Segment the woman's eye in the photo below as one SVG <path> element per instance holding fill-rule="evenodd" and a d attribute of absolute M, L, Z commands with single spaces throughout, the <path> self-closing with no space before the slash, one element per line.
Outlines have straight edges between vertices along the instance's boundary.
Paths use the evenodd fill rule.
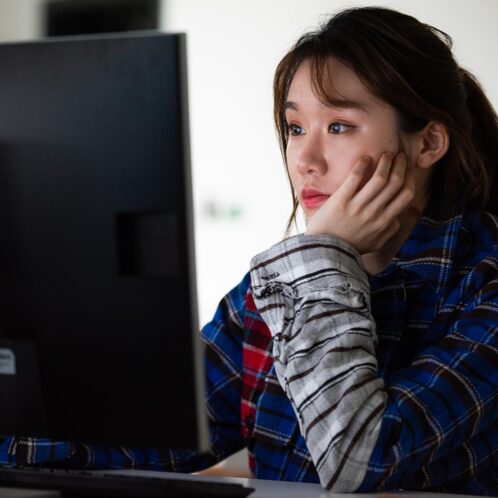
<path fill-rule="evenodd" d="M 303 129 L 299 126 L 295 124 L 291 124 L 289 125 L 288 126 L 289 134 L 293 136 L 299 136 L 303 134 Z"/>
<path fill-rule="evenodd" d="M 334 122 L 329 125 L 329 132 L 333 134 L 341 134 L 353 128 L 351 125 L 349 125 L 342 123 L 338 122 Z"/>

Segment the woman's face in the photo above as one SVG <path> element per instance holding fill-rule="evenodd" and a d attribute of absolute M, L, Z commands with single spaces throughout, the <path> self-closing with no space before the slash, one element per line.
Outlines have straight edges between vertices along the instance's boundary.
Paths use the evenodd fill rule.
<path fill-rule="evenodd" d="M 307 220 L 342 183 L 350 170 L 361 157 L 369 155 L 372 159 L 372 173 L 382 153 L 387 152 L 397 153 L 402 149 L 407 155 L 410 165 L 410 137 L 401 133 L 398 127 L 395 109 L 370 93 L 353 71 L 334 58 L 330 58 L 329 71 L 332 86 L 337 99 L 331 103 L 324 103 L 315 95 L 312 85 L 309 62 L 303 62 L 298 69 L 291 83 L 286 104 L 286 116 L 289 132 L 286 154 L 289 176 Z"/>

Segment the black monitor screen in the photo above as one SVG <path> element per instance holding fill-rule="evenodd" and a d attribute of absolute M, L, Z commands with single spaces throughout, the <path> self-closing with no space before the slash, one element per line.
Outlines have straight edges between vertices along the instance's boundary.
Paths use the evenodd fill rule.
<path fill-rule="evenodd" d="M 184 36 L 147 33 L 89 36 L 0 45 L 0 407 L 0 434 L 46 437 L 90 443 L 106 443 L 159 448 L 197 448 L 206 446 L 206 422 L 202 414 L 202 373 L 199 360 L 198 327 L 195 300 L 192 223 L 184 44 Z"/>

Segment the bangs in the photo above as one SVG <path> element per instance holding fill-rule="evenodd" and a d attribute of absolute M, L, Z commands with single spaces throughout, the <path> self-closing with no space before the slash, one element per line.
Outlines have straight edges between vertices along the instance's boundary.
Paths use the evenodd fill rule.
<path fill-rule="evenodd" d="M 283 96 L 286 102 L 289 90 L 293 79 L 299 67 L 304 63 L 309 63 L 310 78 L 313 92 L 318 99 L 323 103 L 327 105 L 345 99 L 334 85 L 334 80 L 331 66 L 330 59 L 334 57 L 347 66 L 350 67 L 348 63 L 335 55 L 331 49 L 321 40 L 313 40 L 313 42 L 304 43 L 286 55 L 281 65 L 280 84 L 280 96 Z"/>
<path fill-rule="evenodd" d="M 333 56 L 330 55 L 326 56 L 321 55 L 307 58 L 302 62 L 308 62 L 310 67 L 310 76 L 313 92 L 318 99 L 325 105 L 335 105 L 339 102 L 347 98 L 338 91 L 334 84 L 333 72 L 331 67 L 330 60 Z"/>

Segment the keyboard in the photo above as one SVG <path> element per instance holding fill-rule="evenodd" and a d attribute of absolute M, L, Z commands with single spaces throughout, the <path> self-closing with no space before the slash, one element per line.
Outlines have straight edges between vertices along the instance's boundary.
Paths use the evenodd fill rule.
<path fill-rule="evenodd" d="M 158 497 L 171 498 L 232 498 L 247 497 L 254 489 L 238 483 L 215 481 L 206 477 L 167 473 L 167 478 L 164 473 L 132 471 L 122 473 L 99 471 L 82 471 L 25 467 L 0 467 L 0 487 L 8 487 L 25 488 L 41 490 L 56 490 L 62 492 L 64 497 L 90 497 L 109 498 L 113 497 L 146 498 Z"/>

